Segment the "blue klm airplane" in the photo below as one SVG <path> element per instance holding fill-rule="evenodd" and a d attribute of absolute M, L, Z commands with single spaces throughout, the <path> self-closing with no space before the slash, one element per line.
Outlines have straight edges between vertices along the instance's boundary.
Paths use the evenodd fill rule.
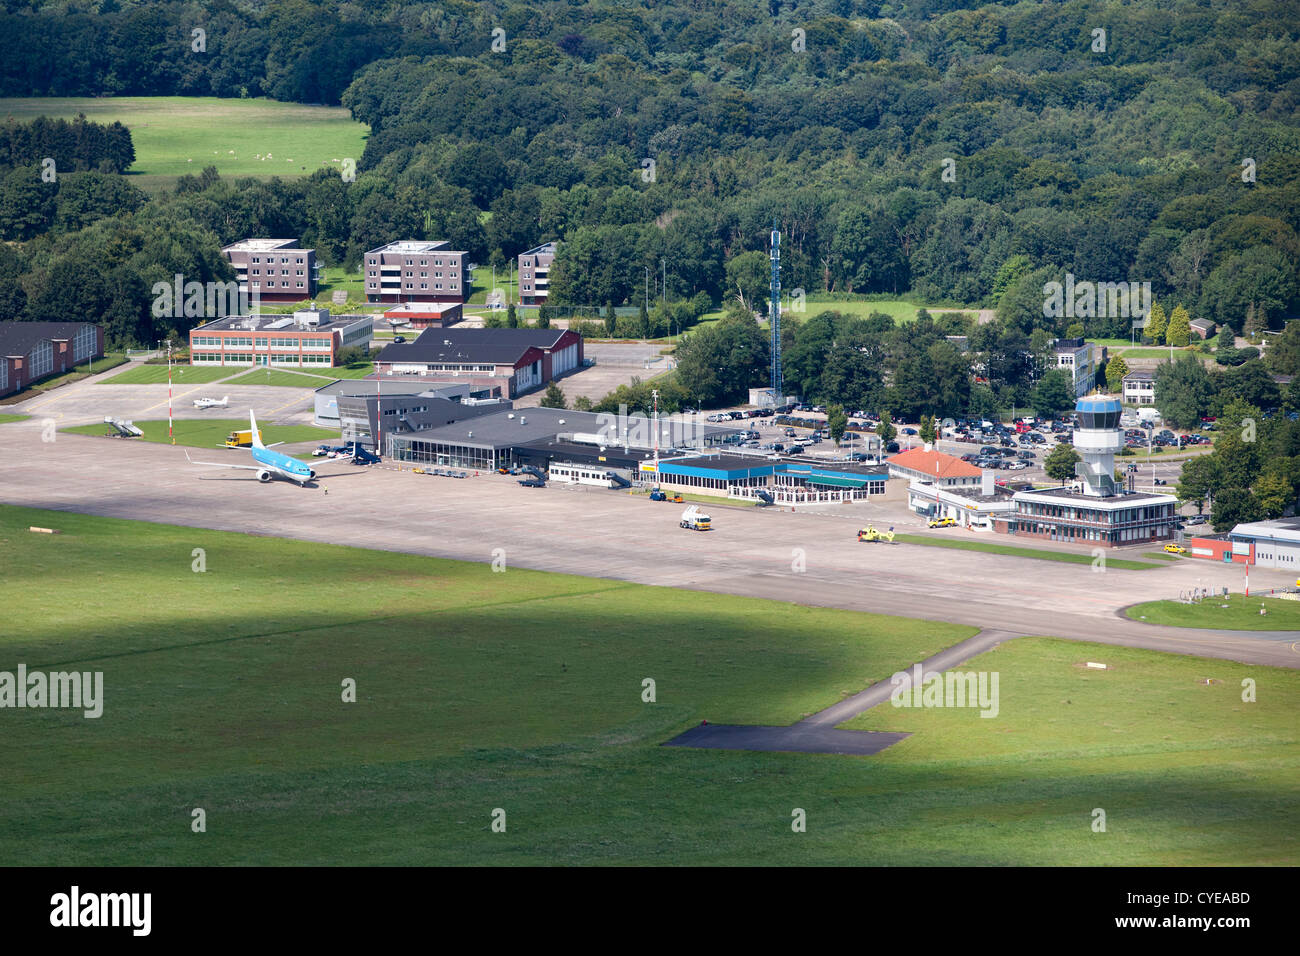
<path fill-rule="evenodd" d="M 251 454 L 255 464 L 249 465 L 195 461 L 186 453 L 187 460 L 194 464 L 249 470 L 255 471 L 257 479 L 261 482 L 268 482 L 277 475 L 296 482 L 301 486 L 315 478 L 316 474 L 308 465 L 286 454 L 272 450 L 262 443 L 253 412 L 250 409 L 250 420 L 252 440 Z"/>

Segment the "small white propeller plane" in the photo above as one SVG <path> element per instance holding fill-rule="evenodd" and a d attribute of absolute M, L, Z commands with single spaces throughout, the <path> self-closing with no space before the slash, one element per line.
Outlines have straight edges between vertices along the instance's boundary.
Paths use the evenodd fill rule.
<path fill-rule="evenodd" d="M 206 397 L 196 399 L 192 402 L 196 408 L 200 410 L 219 407 L 224 408 L 228 406 L 228 395 L 219 400 L 214 398 Z"/>
<path fill-rule="evenodd" d="M 272 450 L 262 443 L 254 414 L 250 409 L 250 421 L 253 445 L 250 449 L 254 465 L 241 465 L 190 460 L 188 450 L 185 457 L 193 464 L 255 471 L 259 482 L 268 482 L 277 475 L 293 481 L 302 486 L 316 477 L 316 473 L 306 464 L 286 454 Z"/>

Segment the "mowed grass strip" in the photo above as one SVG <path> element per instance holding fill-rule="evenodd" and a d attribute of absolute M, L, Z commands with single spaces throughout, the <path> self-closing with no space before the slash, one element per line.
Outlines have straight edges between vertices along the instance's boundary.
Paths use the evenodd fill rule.
<path fill-rule="evenodd" d="M 237 375 L 242 371 L 244 367 L 226 366 L 194 366 L 186 364 L 173 364 L 171 368 L 171 378 L 173 385 L 198 384 L 208 384 Z M 168 366 L 164 364 L 142 364 L 99 382 L 100 385 L 126 384 L 165 384 L 168 380 Z"/>
<path fill-rule="evenodd" d="M 29 415 L 22 414 L 0 413 L 0 424 L 20 421 L 28 419 Z"/>
<path fill-rule="evenodd" d="M 0 793 L 0 862 L 22 864 L 770 864 L 1288 864 L 1296 857 L 1296 673 L 1049 640 L 1012 641 L 964 666 L 1001 671 L 999 718 L 963 711 L 872 710 L 868 729 L 902 729 L 915 735 L 874 758 L 662 748 L 662 742 L 700 721 L 788 724 L 971 634 L 972 628 L 702 593 L 349 548 L 0 506 L 0 597 L 7 609 L 0 668 L 103 670 L 106 700 L 98 721 L 65 711 L 0 710 L 6 785 Z M 1241 671 L 1272 688 L 1268 705 L 1232 706 L 1226 691 Z M 1104 653 L 1116 669 L 1085 679 L 1077 663 Z M 198 840 L 190 830 L 190 810 L 202 806 L 209 830 Z M 1091 811 L 1108 810 L 1108 834 L 1091 833 Z M 808 833 L 790 833 L 794 807 L 808 811 Z M 1182 675 L 1223 680 L 1180 693 Z M 507 833 L 491 833 L 491 812 L 506 809 Z M 1114 720 L 1127 732 L 1113 737 L 1089 722 Z M 343 679 L 356 680 L 357 703 L 341 701 Z M 642 701 L 646 677 L 655 680 L 655 703 Z M 32 524 L 60 529 L 59 536 L 30 534 Z"/>
<path fill-rule="evenodd" d="M 330 377 L 302 372 L 279 369 L 256 369 L 228 380 L 227 385 L 262 385 L 305 388 L 318 388 L 337 379 Z"/>
<path fill-rule="evenodd" d="M 1090 554 L 1079 554 L 1034 548 L 1009 546 L 979 541 L 956 540 L 942 537 L 903 533 L 898 533 L 895 537 L 896 542 L 934 547 L 942 547 L 1077 564 L 1092 564 L 1094 557 Z M 1126 559 L 1106 557 L 1104 565 L 1108 568 L 1131 570 L 1145 570 L 1161 566 L 1155 563 Z"/>
<path fill-rule="evenodd" d="M 172 431 L 177 445 L 201 448 L 219 448 L 232 431 L 245 431 L 249 429 L 248 419 L 174 419 Z M 264 443 L 284 442 L 323 441 L 340 437 L 337 431 L 305 425 L 276 425 L 258 421 Z M 171 442 L 168 433 L 168 422 L 164 420 L 133 422 L 144 434 L 132 440 L 141 440 L 166 444 Z M 91 424 L 60 429 L 68 433 L 93 436 L 116 435 L 116 429 L 107 424 Z M 232 459 L 232 463 L 244 464 L 244 459 Z"/>
<path fill-rule="evenodd" d="M 1295 630 L 1300 641 L 1300 601 L 1254 596 L 1248 598 L 1243 594 L 1231 594 L 1227 597 L 1211 597 L 1189 604 L 1167 600 L 1147 602 L 1129 607 L 1125 610 L 1126 617 L 1152 624 L 1182 627 L 1239 630 Z"/>

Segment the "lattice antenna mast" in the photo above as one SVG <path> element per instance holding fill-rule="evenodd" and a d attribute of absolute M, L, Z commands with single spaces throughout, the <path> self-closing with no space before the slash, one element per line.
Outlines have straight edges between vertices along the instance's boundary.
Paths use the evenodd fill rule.
<path fill-rule="evenodd" d="M 781 313 L 780 296 L 780 237 L 777 221 L 774 217 L 770 246 L 771 274 L 769 295 L 771 336 L 771 385 L 775 400 L 779 405 L 783 396 L 783 385 L 780 318 Z"/>

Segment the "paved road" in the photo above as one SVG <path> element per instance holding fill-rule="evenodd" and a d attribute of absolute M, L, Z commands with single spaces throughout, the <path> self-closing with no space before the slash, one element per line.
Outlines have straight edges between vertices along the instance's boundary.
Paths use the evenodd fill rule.
<path fill-rule="evenodd" d="M 836 730 L 837 726 L 890 699 L 894 688 L 892 679 L 878 682 L 865 690 L 787 727 L 701 724 L 668 741 L 665 745 L 700 748 L 861 755 L 875 754 L 907 737 L 909 733 Z M 984 631 L 921 662 L 919 675 L 909 667 L 908 672 L 923 681 L 930 673 L 942 673 L 1017 635 L 997 630 Z"/>

